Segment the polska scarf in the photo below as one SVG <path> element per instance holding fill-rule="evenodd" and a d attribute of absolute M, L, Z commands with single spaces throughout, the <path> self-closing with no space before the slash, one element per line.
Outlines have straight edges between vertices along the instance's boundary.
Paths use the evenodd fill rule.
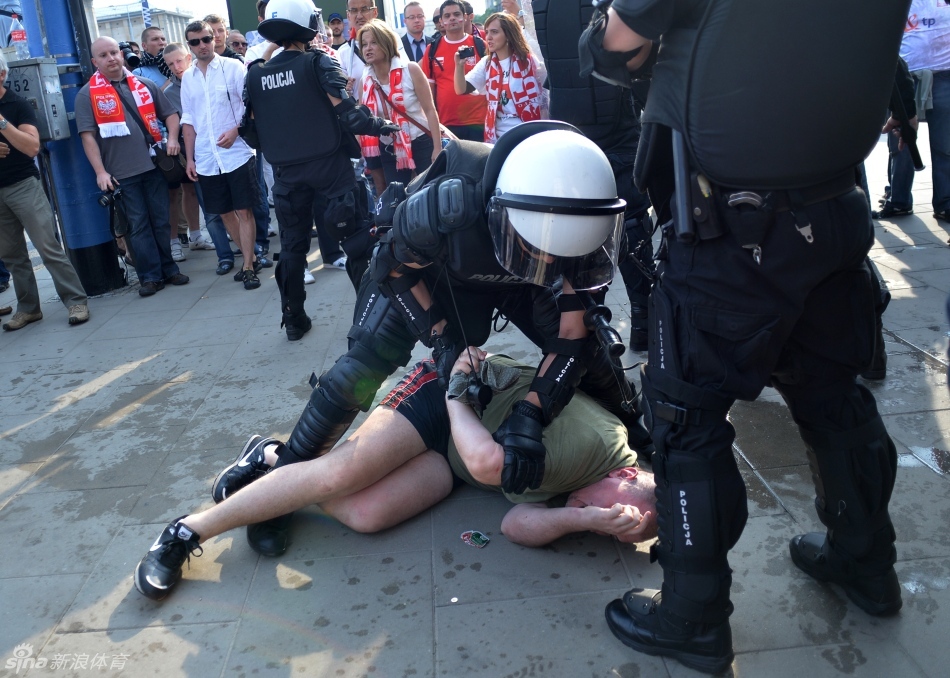
<path fill-rule="evenodd" d="M 377 88 L 378 80 L 373 68 L 367 65 L 362 84 L 362 102 L 377 116 L 389 119 L 401 127 L 392 137 L 397 170 L 415 169 L 415 164 L 412 158 L 411 140 L 407 131 L 410 123 L 396 108 L 405 110 L 402 80 L 404 73 L 404 65 L 399 56 L 392 58 L 390 69 L 390 91 L 389 98 L 394 105 L 392 108 L 386 105 L 386 99 L 382 91 Z M 380 139 L 372 136 L 359 136 L 363 157 L 376 157 L 380 155 Z"/>
<path fill-rule="evenodd" d="M 93 114 L 102 138 L 109 138 L 127 136 L 131 134 L 125 119 L 124 112 L 117 91 L 108 79 L 97 70 L 90 80 L 90 92 Z M 125 68 L 124 75 L 128 84 L 139 113 L 156 144 L 162 141 L 162 135 L 152 95 L 148 88 Z"/>
<path fill-rule="evenodd" d="M 528 57 L 526 70 L 522 68 L 521 60 L 512 53 L 509 62 L 509 74 L 506 81 L 519 118 L 523 122 L 540 119 L 540 88 L 537 81 L 535 61 L 532 56 Z M 486 82 L 488 107 L 484 132 L 484 142 L 493 144 L 497 140 L 496 129 L 496 118 L 503 89 L 502 84 L 504 73 L 497 55 L 491 54 Z"/>
<path fill-rule="evenodd" d="M 141 62 L 140 66 L 157 66 L 160 72 L 167 78 L 172 79 L 172 73 L 162 54 L 154 56 L 143 50 L 140 55 Z"/>

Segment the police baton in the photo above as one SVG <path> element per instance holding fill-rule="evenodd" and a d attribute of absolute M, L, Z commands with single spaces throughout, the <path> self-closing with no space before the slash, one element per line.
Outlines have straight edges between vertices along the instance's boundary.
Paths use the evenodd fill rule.
<path fill-rule="evenodd" d="M 691 245 L 695 243 L 696 237 L 692 211 L 690 205 L 691 191 L 689 177 L 690 173 L 685 139 L 680 131 L 672 129 L 672 143 L 675 184 L 675 191 L 673 201 L 673 213 L 674 229 L 677 240 L 685 244 Z"/>
<path fill-rule="evenodd" d="M 925 169 L 917 144 L 917 130 L 913 128 L 908 117 L 897 83 L 895 81 L 891 97 L 891 103 L 890 107 L 893 115 L 900 123 L 899 133 L 903 143 L 908 147 L 916 172 Z"/>

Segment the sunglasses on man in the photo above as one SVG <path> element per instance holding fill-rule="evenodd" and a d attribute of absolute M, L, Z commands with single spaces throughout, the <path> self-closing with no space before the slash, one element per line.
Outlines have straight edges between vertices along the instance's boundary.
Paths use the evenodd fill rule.
<path fill-rule="evenodd" d="M 240 47 L 245 47 L 249 44 L 247 42 L 234 40 L 236 41 L 234 41 L 230 42 L 230 45 L 235 48 Z"/>
<path fill-rule="evenodd" d="M 187 42 L 190 46 L 195 47 L 202 43 L 206 44 L 210 44 L 215 39 L 211 36 L 205 36 L 201 38 L 196 38 L 187 40 Z"/>

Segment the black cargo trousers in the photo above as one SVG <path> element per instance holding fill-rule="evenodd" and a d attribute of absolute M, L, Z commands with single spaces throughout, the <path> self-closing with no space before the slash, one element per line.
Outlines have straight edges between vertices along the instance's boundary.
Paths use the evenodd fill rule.
<path fill-rule="evenodd" d="M 858 189 L 791 211 L 776 210 L 761 243 L 758 264 L 751 248 L 744 248 L 727 227 L 721 236 L 687 245 L 677 241 L 670 227 L 665 234 L 666 250 L 659 264 L 660 277 L 652 292 L 649 363 L 643 370 L 644 411 L 656 446 L 654 458 L 659 539 L 653 552 L 664 569 L 663 606 L 681 617 L 699 623 L 717 623 L 731 615 L 728 551 L 737 543 L 747 519 L 746 491 L 731 449 L 736 434 L 726 415 L 735 400 L 754 400 L 766 385 L 772 384 L 786 401 L 804 442 L 816 489 L 816 508 L 838 552 L 859 567 L 889 567 L 895 561 L 894 535 L 887 509 L 896 471 L 896 452 L 868 390 L 856 382 L 856 375 L 870 363 L 874 342 L 875 296 L 865 259 L 873 240 L 873 229 L 864 193 Z"/>

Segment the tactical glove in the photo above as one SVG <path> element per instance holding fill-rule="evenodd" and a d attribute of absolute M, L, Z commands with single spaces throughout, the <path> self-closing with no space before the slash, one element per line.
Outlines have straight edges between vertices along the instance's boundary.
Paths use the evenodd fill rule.
<path fill-rule="evenodd" d="M 506 421 L 493 435 L 493 439 L 504 447 L 504 464 L 502 472 L 501 486 L 504 492 L 511 494 L 522 494 L 528 489 L 537 489 L 541 484 L 544 476 L 546 451 L 542 441 L 542 409 L 527 401 L 520 401 L 514 405 L 512 412 Z"/>
<path fill-rule="evenodd" d="M 444 334 L 440 335 L 431 335 L 429 344 L 432 348 L 432 358 L 435 363 L 438 376 L 438 382 L 440 387 L 444 390 L 448 390 L 452 369 L 461 351 L 451 339 Z"/>

